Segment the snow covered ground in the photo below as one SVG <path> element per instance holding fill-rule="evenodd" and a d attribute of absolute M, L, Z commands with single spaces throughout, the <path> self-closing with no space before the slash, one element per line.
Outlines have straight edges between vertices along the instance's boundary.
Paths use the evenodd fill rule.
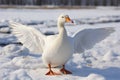
<path fill-rule="evenodd" d="M 120 11 L 119 9 L 109 8 L 105 9 L 101 8 L 96 8 L 98 9 L 78 9 L 74 10 L 70 9 L 71 10 L 65 9 L 51 9 L 53 10 L 47 9 L 18 9 L 0 9 L 0 80 L 119 80 L 120 78 L 120 36 L 119 38 L 120 32 Z M 44 65 L 41 58 L 41 55 L 37 53 L 33 53 L 23 47 L 11 32 L 9 27 L 8 26 L 8 21 L 15 21 L 34 27 L 44 33 L 48 35 L 50 34 L 54 34 L 58 33 L 57 27 L 56 26 L 56 22 L 57 18 L 61 13 L 65 13 L 69 15 L 74 20 L 75 24 L 66 24 L 66 28 L 70 36 L 76 32 L 78 30 L 91 29 L 99 28 L 104 27 L 114 27 L 115 31 L 115 32 L 110 35 L 105 39 L 98 43 L 91 49 L 84 51 L 86 52 L 80 53 L 76 53 L 72 55 L 74 56 L 70 59 L 66 65 L 67 68 L 73 72 L 73 74 L 69 75 L 50 76 L 46 76 L 45 74 L 48 70 Z M 58 71 L 60 67 L 56 68 L 52 68 L 57 71 Z"/>

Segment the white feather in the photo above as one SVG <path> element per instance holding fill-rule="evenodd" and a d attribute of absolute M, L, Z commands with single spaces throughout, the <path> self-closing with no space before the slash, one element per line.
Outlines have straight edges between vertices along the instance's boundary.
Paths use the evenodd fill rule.
<path fill-rule="evenodd" d="M 43 51 L 43 50 L 45 43 L 46 36 L 44 35 L 34 28 L 30 27 L 28 27 L 19 23 L 14 22 L 10 22 L 10 26 L 12 29 L 13 34 L 14 34 L 23 45 L 24 46 L 30 50 L 31 51 L 32 51 L 36 53 L 42 53 Z"/>
<path fill-rule="evenodd" d="M 114 28 L 110 27 L 111 28 L 103 28 L 91 29 L 87 29 L 80 31 L 79 31 L 72 36 L 74 41 L 74 52 L 77 53 L 81 53 L 88 49 L 92 48 L 94 45 L 102 40 L 104 40 L 108 35 L 109 37 L 110 33 L 114 32 Z"/>

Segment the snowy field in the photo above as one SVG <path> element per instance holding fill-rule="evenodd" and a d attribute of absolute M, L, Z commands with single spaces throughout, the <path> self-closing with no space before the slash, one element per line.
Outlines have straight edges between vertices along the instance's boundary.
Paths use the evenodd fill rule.
<path fill-rule="evenodd" d="M 102 8 L 99 8 L 95 9 L 69 9 L 71 10 L 65 9 L 51 9 L 53 10 L 47 9 L 0 9 L 0 80 L 120 80 L 120 28 L 120 9 L 110 8 L 105 8 L 107 9 Z M 8 26 L 8 21 L 13 21 L 20 22 L 20 23 L 34 27 L 42 32 L 47 35 L 53 34 L 57 34 L 58 32 L 56 25 L 56 22 L 57 18 L 61 13 L 65 13 L 69 15 L 71 19 L 73 19 L 75 23 L 76 24 L 66 24 L 66 30 L 67 28 L 68 35 L 72 36 L 75 32 L 79 30 L 91 29 L 110 27 L 112 27 L 116 30 L 106 38 L 100 42 L 96 44 L 92 49 L 86 50 L 82 53 L 77 53 L 73 54 L 73 56 L 68 62 L 66 65 L 67 69 L 68 69 L 74 73 L 70 75 L 49 76 L 44 75 L 48 70 L 44 65 L 41 58 L 41 55 L 37 53 L 33 53 L 28 51 L 27 49 L 22 46 L 13 34 L 11 34 L 11 30 Z M 52 68 L 57 71 L 58 71 L 60 67 L 56 68 Z"/>

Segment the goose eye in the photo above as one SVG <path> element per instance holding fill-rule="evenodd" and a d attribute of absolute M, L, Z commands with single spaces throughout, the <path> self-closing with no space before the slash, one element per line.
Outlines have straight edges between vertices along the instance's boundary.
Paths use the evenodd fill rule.
<path fill-rule="evenodd" d="M 61 17 L 64 18 L 64 16 Z"/>

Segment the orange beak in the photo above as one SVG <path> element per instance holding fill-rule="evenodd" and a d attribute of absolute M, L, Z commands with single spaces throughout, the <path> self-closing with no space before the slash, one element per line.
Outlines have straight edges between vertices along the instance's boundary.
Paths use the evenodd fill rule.
<path fill-rule="evenodd" d="M 66 22 L 70 22 L 73 23 L 73 21 L 68 17 L 64 18 L 66 19 Z"/>

